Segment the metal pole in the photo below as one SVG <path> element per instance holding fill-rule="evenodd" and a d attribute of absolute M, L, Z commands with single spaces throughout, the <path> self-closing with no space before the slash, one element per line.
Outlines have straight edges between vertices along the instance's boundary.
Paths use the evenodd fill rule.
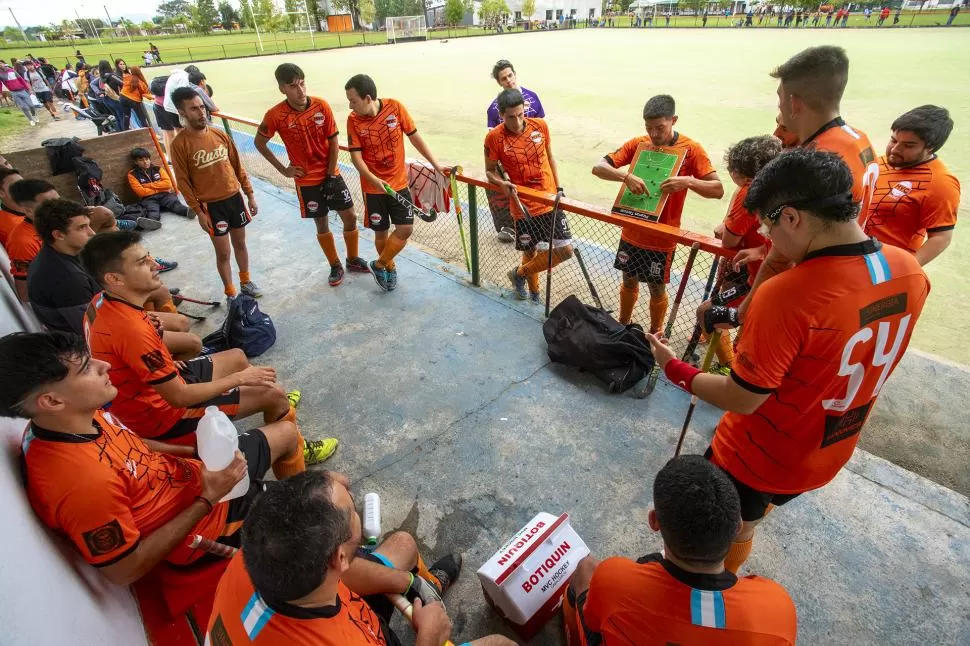
<path fill-rule="evenodd" d="M 221 120 L 223 124 L 225 132 L 231 139 L 232 137 L 232 131 L 230 127 L 229 122 L 225 117 L 221 117 Z"/>
<path fill-rule="evenodd" d="M 255 18 L 255 16 L 252 10 L 252 5 L 251 2 L 248 6 L 250 11 L 251 16 L 256 33 L 258 43 L 260 52 L 264 52 L 264 50 L 259 30 L 258 24 Z"/>
<path fill-rule="evenodd" d="M 468 183 L 469 238 L 471 250 L 471 270 L 472 284 L 481 287 L 479 243 L 478 234 L 479 230 L 478 223 L 477 194 L 477 187 Z"/>
<path fill-rule="evenodd" d="M 21 33 L 24 39 L 25 43 L 28 42 L 27 34 L 26 33 L 17 19 L 13 11 L 12 7 L 8 7 L 9 11 L 14 21 Z"/>
<path fill-rule="evenodd" d="M 310 34 L 311 45 L 311 49 L 315 49 L 314 29 L 310 19 L 310 16 L 308 8 L 309 2 L 312 0 L 304 0 L 304 13 L 305 13 L 308 25 L 308 30 Z"/>

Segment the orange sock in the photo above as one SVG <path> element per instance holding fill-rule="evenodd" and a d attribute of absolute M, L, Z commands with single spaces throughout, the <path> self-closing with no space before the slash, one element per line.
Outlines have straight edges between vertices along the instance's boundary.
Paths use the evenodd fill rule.
<path fill-rule="evenodd" d="M 752 549 L 753 538 L 746 541 L 739 541 L 733 543 L 725 559 L 725 568 L 735 574 L 748 558 Z"/>
<path fill-rule="evenodd" d="M 239 275 L 240 283 L 243 283 L 250 282 L 251 278 L 250 276 L 250 272 L 246 271 L 240 271 L 238 275 Z"/>
<path fill-rule="evenodd" d="M 403 240 L 395 236 L 389 236 L 379 257 L 378 264 L 391 271 L 395 268 L 394 259 L 397 254 L 406 246 L 408 240 Z"/>
<path fill-rule="evenodd" d="M 620 292 L 620 311 L 619 322 L 625 325 L 631 323 L 633 311 L 639 295 L 639 286 L 638 284 L 633 287 L 627 287 L 626 283 L 621 283 Z"/>
<path fill-rule="evenodd" d="M 650 318 L 650 333 L 656 333 L 661 331 L 667 311 L 668 303 L 668 298 L 666 292 L 659 298 L 651 297 L 649 302 Z"/>
<path fill-rule="evenodd" d="M 306 471 L 304 452 L 305 440 L 298 430 L 298 444 L 297 448 L 291 456 L 277 460 L 272 466 L 273 473 L 279 481 Z"/>
<path fill-rule="evenodd" d="M 231 283 L 224 286 L 224 294 L 227 296 L 232 297 L 236 296 L 237 292 L 234 285 Z"/>
<path fill-rule="evenodd" d="M 550 268 L 549 257 L 549 250 L 536 255 L 521 266 L 519 272 L 522 275 L 527 277 L 531 274 L 537 274 Z M 563 252 L 563 248 L 553 250 L 551 267 L 555 267 L 568 257 L 567 252 Z"/>
<path fill-rule="evenodd" d="M 343 234 L 346 250 L 346 258 L 351 259 L 359 257 L 359 233 L 356 228 L 349 231 L 344 231 Z"/>
<path fill-rule="evenodd" d="M 718 344 L 715 350 L 718 361 L 720 365 L 729 367 L 733 366 L 734 356 L 733 346 L 730 334 L 726 331 L 722 331 L 719 337 Z"/>
<path fill-rule="evenodd" d="M 335 265 L 339 263 L 339 259 L 335 245 L 334 237 L 331 231 L 323 234 L 317 234 L 318 243 L 325 255 L 330 265 Z"/>
<path fill-rule="evenodd" d="M 540 286 L 539 275 L 534 273 L 535 274 L 527 274 L 526 277 L 528 285 L 528 288 L 531 293 L 538 293 L 540 290 Z"/>
<path fill-rule="evenodd" d="M 440 591 L 441 587 L 441 583 L 428 569 L 419 553 L 417 556 L 417 563 L 415 567 L 412 571 L 415 574 L 435 585 Z"/>
<path fill-rule="evenodd" d="M 375 237 L 375 248 L 379 256 L 383 251 L 387 238 L 379 238 Z"/>

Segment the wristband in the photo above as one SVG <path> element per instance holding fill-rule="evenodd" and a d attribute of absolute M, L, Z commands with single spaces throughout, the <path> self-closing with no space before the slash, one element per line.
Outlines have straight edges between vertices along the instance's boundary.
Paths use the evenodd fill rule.
<path fill-rule="evenodd" d="M 198 501 L 202 501 L 207 507 L 207 513 L 211 512 L 213 509 L 213 505 L 208 499 L 201 495 L 196 497 L 197 502 Z"/>
<path fill-rule="evenodd" d="M 701 371 L 687 363 L 675 358 L 667 362 L 664 368 L 664 374 L 673 384 L 693 394 L 692 387 L 692 383 L 694 379 Z"/>

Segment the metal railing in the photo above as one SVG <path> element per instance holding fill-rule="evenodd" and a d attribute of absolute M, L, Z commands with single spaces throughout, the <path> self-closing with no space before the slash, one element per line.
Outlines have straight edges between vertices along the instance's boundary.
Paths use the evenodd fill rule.
<path fill-rule="evenodd" d="M 680 308 L 670 334 L 670 345 L 682 356 L 694 331 L 696 308 L 705 300 L 718 258 L 733 256 L 735 252 L 723 248 L 718 240 L 688 231 L 614 214 L 610 210 L 564 197 L 560 204 L 573 235 L 572 246 L 581 253 L 553 268 L 549 299 L 553 307 L 572 293 L 585 303 L 594 304 L 590 289 L 596 290 L 604 308 L 617 316 L 622 273 L 613 266 L 622 227 L 647 228 L 654 235 L 676 245 L 667 292 L 671 307 L 682 280 L 684 290 Z M 430 223 L 416 221 L 411 240 L 456 269 L 456 273 L 466 272 L 467 280 L 476 287 L 491 288 L 509 299 L 513 298 L 507 272 L 520 264 L 521 254 L 511 244 L 498 241 L 486 191 L 499 189 L 481 177 L 465 173 L 456 175 L 458 195 L 453 197 L 451 210 Z M 282 176 L 255 150 L 254 141 L 258 121 L 222 113 L 216 113 L 226 131 L 233 137 L 248 172 L 284 190 L 293 190 L 293 181 Z M 341 146 L 339 167 L 351 191 L 359 218 L 364 214 L 364 201 L 358 174 L 345 147 Z M 644 284 L 633 315 L 633 321 L 649 328 L 649 292 Z M 459 202 L 463 210 L 463 229 L 469 250 L 469 262 L 466 266 L 454 201 Z M 521 195 L 551 206 L 556 196 L 520 188 Z M 284 146 L 272 140 L 270 146 L 283 163 L 288 163 Z M 522 304 L 526 311 L 541 319 L 543 306 Z M 698 249 L 692 264 L 687 261 L 694 245 Z M 540 283 L 544 303 L 546 280 L 543 273 Z M 330 214 L 337 224 L 337 214 Z"/>

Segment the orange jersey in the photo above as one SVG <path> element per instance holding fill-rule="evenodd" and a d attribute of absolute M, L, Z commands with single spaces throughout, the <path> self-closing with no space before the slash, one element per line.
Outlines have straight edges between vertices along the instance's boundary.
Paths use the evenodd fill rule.
<path fill-rule="evenodd" d="M 685 157 L 678 176 L 690 176 L 701 179 L 716 171 L 703 147 L 698 143 L 676 131 L 672 144 L 668 146 L 653 146 L 649 136 L 636 137 L 623 144 L 619 149 L 605 156 L 606 161 L 615 168 L 620 168 L 631 164 L 641 143 L 649 145 L 652 149 L 664 152 L 673 152 L 681 149 L 685 150 Z M 651 232 L 649 227 L 639 226 L 623 227 L 621 239 L 640 248 L 653 250 L 668 251 L 676 248 L 676 242 L 668 237 Z M 658 221 L 660 223 L 679 228 L 683 210 L 688 191 L 685 190 L 668 195 Z"/>
<path fill-rule="evenodd" d="M 192 504 L 201 493 L 201 462 L 151 451 L 139 437 L 108 412 L 98 410 L 91 421 L 98 435 L 83 436 L 52 432 L 32 425 L 27 428 L 22 443 L 28 494 L 32 507 L 46 525 L 67 537 L 87 562 L 96 567 L 111 565 L 129 555 L 137 546 L 141 538 L 159 529 Z M 220 503 L 189 532 L 215 539 L 220 536 L 226 520 L 228 503 Z M 186 548 L 179 547 L 166 558 L 172 563 L 186 563 L 199 556 Z"/>
<path fill-rule="evenodd" d="M 904 168 L 893 168 L 883 156 L 879 161 L 880 173 L 864 224 L 865 232 L 885 243 L 915 252 L 924 244 L 927 234 L 948 231 L 955 228 L 961 195 L 959 182 L 936 156 L 925 163 Z"/>
<path fill-rule="evenodd" d="M 665 646 L 673 644 L 699 645 L 794 646 L 797 634 L 796 610 L 792 600 L 783 587 L 772 580 L 752 575 L 740 578 L 728 571 L 715 575 L 688 572 L 662 558 L 661 554 L 653 554 L 634 561 L 620 557 L 605 559 L 594 571 L 583 613 L 587 629 L 602 635 L 604 645 Z"/>
<path fill-rule="evenodd" d="M 325 100 L 315 97 L 307 97 L 307 107 L 302 110 L 293 109 L 285 99 L 267 111 L 258 129 L 260 135 L 271 139 L 278 132 L 283 142 L 291 165 L 301 167 L 307 174 L 294 180 L 298 186 L 320 185 L 328 175 L 328 162 L 331 146 L 337 146 L 336 138 L 339 133 L 331 106 Z M 339 170 L 335 168 L 334 175 L 339 174 Z"/>
<path fill-rule="evenodd" d="M 796 494 L 823 486 L 834 477 L 851 456 L 863 425 L 883 385 L 902 357 L 930 289 L 929 280 L 911 254 L 871 239 L 859 243 L 826 248 L 808 254 L 799 265 L 763 283 L 752 297 L 731 375 L 738 385 L 754 393 L 770 395 L 752 415 L 728 412 L 721 418 L 712 441 L 713 461 L 746 485 L 767 493 Z"/>
<path fill-rule="evenodd" d="M 0 208 L 0 244 L 7 250 L 9 237 L 15 228 L 23 221 L 24 215 L 23 213 L 4 208 Z"/>
<path fill-rule="evenodd" d="M 240 187 L 247 196 L 253 194 L 253 188 L 246 172 L 242 166 L 237 148 L 230 136 L 218 129 L 208 127 L 200 133 L 184 127 L 172 141 L 170 155 L 180 191 L 193 211 L 205 212 L 200 203 L 221 201 L 239 193 Z"/>
<path fill-rule="evenodd" d="M 389 629 L 360 596 L 350 591 L 342 582 L 338 582 L 338 602 L 332 606 L 317 608 L 303 608 L 284 603 L 269 603 L 253 588 L 240 551 L 233 558 L 218 584 L 207 633 L 206 644 L 213 646 L 242 646 L 251 644 L 255 646 L 383 646 L 394 641 L 387 638 Z"/>
<path fill-rule="evenodd" d="M 485 140 L 485 155 L 488 160 L 500 162 L 505 170 L 509 181 L 518 186 L 522 186 L 539 192 L 556 193 L 557 187 L 550 162 L 551 140 L 548 127 L 544 119 L 537 118 L 526 118 L 523 133 L 515 134 L 509 131 L 503 123 L 491 129 L 487 134 Z M 522 197 L 521 202 L 533 217 L 552 212 L 553 207 Z M 511 213 L 515 219 L 524 219 L 513 199 L 510 203 Z"/>
<path fill-rule="evenodd" d="M 405 163 L 404 135 L 411 136 L 418 130 L 404 105 L 393 99 L 379 99 L 379 113 L 373 117 L 362 117 L 351 111 L 347 123 L 349 151 L 359 151 L 367 168 L 378 177 L 397 191 L 407 188 L 407 169 Z M 363 191 L 369 194 L 384 194 L 384 190 L 372 186 L 362 178 L 361 182 Z"/>
<path fill-rule="evenodd" d="M 182 379 L 171 355 L 158 332 L 142 308 L 102 292 L 95 296 L 88 307 L 84 320 L 84 330 L 93 357 L 110 363 L 109 376 L 118 393 L 111 407 L 111 412 L 142 437 L 152 438 L 164 434 L 183 416 L 185 409 L 173 407 L 151 386 L 174 379 Z"/>
<path fill-rule="evenodd" d="M 868 137 L 864 133 L 850 126 L 840 117 L 831 121 L 802 143 L 803 147 L 835 153 L 848 165 L 853 177 L 853 199 L 861 204 L 860 217 L 867 212 L 879 174 L 879 165 Z"/>
<path fill-rule="evenodd" d="M 747 196 L 750 184 L 745 184 L 737 189 L 732 197 L 727 214 L 724 220 L 724 228 L 733 235 L 741 238 L 741 243 L 736 249 L 740 250 L 760 247 L 766 245 L 766 239 L 759 231 L 761 224 L 758 216 L 744 207 L 744 201 Z M 749 263 L 747 267 L 749 285 L 753 283 L 763 261 L 759 260 Z"/>
<path fill-rule="evenodd" d="M 42 241 L 37 233 L 32 221 L 25 216 L 10 233 L 5 247 L 11 262 L 10 269 L 14 278 L 20 280 L 26 280 L 29 266 L 42 247 Z"/>

